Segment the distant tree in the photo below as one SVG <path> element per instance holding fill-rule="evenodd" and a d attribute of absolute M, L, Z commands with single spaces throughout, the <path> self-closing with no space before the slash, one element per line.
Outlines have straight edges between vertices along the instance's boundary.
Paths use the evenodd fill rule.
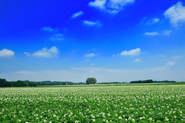
<path fill-rule="evenodd" d="M 87 84 L 95 84 L 97 82 L 96 78 L 92 78 L 94 77 L 90 78 L 87 78 L 86 83 Z"/>
<path fill-rule="evenodd" d="M 10 87 L 10 83 L 7 82 L 6 79 L 1 79 L 0 77 L 0 87 Z"/>
<path fill-rule="evenodd" d="M 153 83 L 153 80 L 151 79 L 147 80 L 144 80 L 132 81 L 129 83 Z"/>

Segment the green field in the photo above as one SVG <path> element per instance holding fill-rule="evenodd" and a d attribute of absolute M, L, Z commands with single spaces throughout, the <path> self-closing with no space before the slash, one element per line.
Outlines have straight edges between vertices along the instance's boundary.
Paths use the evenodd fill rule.
<path fill-rule="evenodd" d="M 14 123 L 23 122 L 31 122 L 39 123 L 37 122 L 58 123 L 58 122 L 65 123 L 63 122 L 69 123 L 108 122 L 164 122 L 183 122 L 183 113 L 184 115 L 183 106 L 183 98 L 184 94 L 183 92 L 185 85 L 183 84 L 122 84 L 118 85 L 87 85 L 65 86 L 40 87 L 26 88 L 0 88 L 0 123 L 6 123 L 10 122 Z"/>

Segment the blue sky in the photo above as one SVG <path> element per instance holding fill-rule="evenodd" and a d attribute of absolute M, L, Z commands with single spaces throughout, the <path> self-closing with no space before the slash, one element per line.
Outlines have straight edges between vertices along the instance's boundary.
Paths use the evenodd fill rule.
<path fill-rule="evenodd" d="M 115 81 L 127 81 L 148 79 L 159 80 L 168 80 L 185 81 L 185 5 L 185 0 L 157 0 L 153 1 L 143 0 L 80 0 L 76 1 L 52 0 L 0 0 L 0 78 L 4 78 L 8 80 L 25 80 L 40 81 L 44 80 L 59 81 L 85 82 L 87 77 L 93 77 L 97 78 L 98 82 Z"/>

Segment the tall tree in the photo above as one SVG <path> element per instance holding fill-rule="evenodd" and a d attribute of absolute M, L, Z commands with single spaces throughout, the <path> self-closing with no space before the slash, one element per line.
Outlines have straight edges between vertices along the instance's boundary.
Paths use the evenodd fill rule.
<path fill-rule="evenodd" d="M 96 78 L 92 78 L 94 77 L 90 78 L 87 78 L 86 83 L 89 84 L 95 84 L 97 82 Z"/>

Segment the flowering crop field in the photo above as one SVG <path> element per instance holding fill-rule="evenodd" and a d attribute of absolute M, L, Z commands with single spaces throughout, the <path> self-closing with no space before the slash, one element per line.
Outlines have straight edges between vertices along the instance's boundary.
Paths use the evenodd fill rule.
<path fill-rule="evenodd" d="M 15 123 L 22 122 L 31 123 L 29 122 L 39 123 L 37 122 L 57 123 L 61 122 L 72 123 L 109 122 L 151 122 L 183 122 L 183 112 L 184 114 L 183 105 L 183 93 L 184 85 L 155 85 L 151 86 L 110 86 L 90 87 L 46 87 L 24 88 L 0 88 L 0 123 L 6 123 L 10 122 Z"/>

